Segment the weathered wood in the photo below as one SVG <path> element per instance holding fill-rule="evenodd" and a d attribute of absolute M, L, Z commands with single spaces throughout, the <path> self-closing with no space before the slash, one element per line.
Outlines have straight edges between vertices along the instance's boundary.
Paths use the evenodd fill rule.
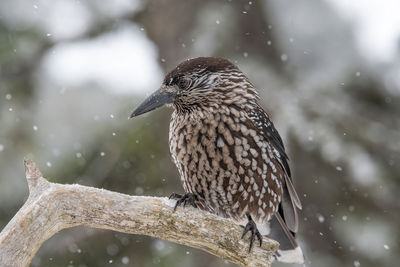
<path fill-rule="evenodd" d="M 42 244 L 61 229 L 82 225 L 128 233 L 152 236 L 203 250 L 234 263 L 245 266 L 270 266 L 273 254 L 278 247 L 278 242 L 265 238 L 262 247 L 255 246 L 250 254 L 248 251 L 248 240 L 240 240 L 242 229 L 231 221 L 191 207 L 179 208 L 173 213 L 174 201 L 158 197 L 131 196 L 106 190 L 79 185 L 66 185 L 51 183 L 45 179 L 33 161 L 25 159 L 25 171 L 30 193 L 27 201 L 0 234 L 0 266 L 28 266 Z"/>

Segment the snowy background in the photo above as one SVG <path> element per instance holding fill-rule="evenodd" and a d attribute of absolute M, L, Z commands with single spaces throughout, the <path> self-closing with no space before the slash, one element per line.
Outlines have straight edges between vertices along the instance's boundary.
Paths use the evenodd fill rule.
<path fill-rule="evenodd" d="M 399 2 L 395 0 L 263 1 L 125 0 L 103 1 L 55 0 L 1 0 L 0 9 L 0 230 L 4 227 L 25 201 L 29 192 L 23 172 L 23 157 L 31 157 L 37 162 L 45 176 L 55 182 L 91 185 L 129 194 L 166 196 L 173 192 L 181 192 L 178 175 L 169 155 L 167 140 L 170 111 L 163 109 L 133 120 L 126 120 L 133 108 L 161 84 L 164 73 L 186 58 L 201 56 L 225 57 L 236 63 L 259 89 L 263 105 L 271 115 L 287 146 L 298 190 L 303 202 L 299 239 L 305 251 L 308 266 L 396 266 L 400 260 L 400 204 L 398 196 L 400 188 L 400 31 Z M 80 227 L 62 231 L 45 243 L 33 261 L 32 266 L 231 266 L 231 264 L 200 251 L 153 238 Z"/>

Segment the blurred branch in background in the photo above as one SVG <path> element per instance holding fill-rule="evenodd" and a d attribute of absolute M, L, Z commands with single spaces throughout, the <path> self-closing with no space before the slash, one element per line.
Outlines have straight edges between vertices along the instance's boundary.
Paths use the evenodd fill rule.
<path fill-rule="evenodd" d="M 248 245 L 245 240 L 240 239 L 241 228 L 230 221 L 197 209 L 189 207 L 175 211 L 173 209 L 175 202 L 164 198 L 131 196 L 100 189 L 78 185 L 63 185 L 48 182 L 32 160 L 25 160 L 25 170 L 30 193 L 26 203 L 3 230 L 0 234 L 0 266 L 28 266 L 42 244 L 60 230 L 76 226 L 83 225 L 127 233 L 148 235 L 204 250 L 219 257 L 244 266 L 270 266 L 275 252 L 279 245 L 276 241 L 265 238 L 262 247 L 255 246 L 250 254 L 247 249 Z"/>

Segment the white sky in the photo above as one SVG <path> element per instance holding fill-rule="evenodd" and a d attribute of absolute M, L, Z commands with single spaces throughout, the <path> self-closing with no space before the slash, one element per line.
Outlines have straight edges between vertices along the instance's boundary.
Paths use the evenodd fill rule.
<path fill-rule="evenodd" d="M 396 56 L 399 57 L 400 43 L 400 0 L 328 0 L 346 19 L 354 22 L 356 36 L 359 48 L 365 57 L 373 61 L 393 61 Z"/>

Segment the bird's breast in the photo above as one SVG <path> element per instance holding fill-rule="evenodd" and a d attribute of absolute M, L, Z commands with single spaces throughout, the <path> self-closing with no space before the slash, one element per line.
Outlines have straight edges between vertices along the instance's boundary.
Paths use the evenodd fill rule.
<path fill-rule="evenodd" d="M 169 141 L 171 154 L 180 174 L 182 184 L 186 192 L 194 193 L 205 203 L 209 210 L 228 217 L 240 217 L 246 212 L 251 212 L 256 217 L 267 217 L 277 206 L 280 202 L 281 192 L 277 169 L 270 146 L 256 130 L 243 112 L 235 109 L 225 113 L 221 113 L 173 114 L 170 126 Z"/>

